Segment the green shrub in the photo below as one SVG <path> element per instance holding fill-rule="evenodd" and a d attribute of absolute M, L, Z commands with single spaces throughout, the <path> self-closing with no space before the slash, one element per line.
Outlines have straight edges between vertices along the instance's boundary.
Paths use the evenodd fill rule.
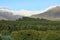
<path fill-rule="evenodd" d="M 33 30 L 22 30 L 20 31 L 12 32 L 11 37 L 12 35 L 12 40 L 41 40 L 40 35 L 41 34 L 37 31 Z"/>

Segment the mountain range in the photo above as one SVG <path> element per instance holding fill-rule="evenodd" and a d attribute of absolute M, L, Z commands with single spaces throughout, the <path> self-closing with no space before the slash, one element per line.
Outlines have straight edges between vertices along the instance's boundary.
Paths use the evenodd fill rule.
<path fill-rule="evenodd" d="M 28 17 L 32 15 L 33 14 L 38 14 L 40 12 L 38 11 L 34 11 L 22 10 L 24 9 L 20 10 L 16 11 L 17 10 L 11 10 L 7 8 L 0 8 L 0 20 L 15 20 L 19 18 L 26 17 L 27 16 Z"/>
<path fill-rule="evenodd" d="M 29 16 L 31 18 L 38 18 L 42 19 L 55 20 L 60 20 L 60 6 L 53 6 L 55 7 L 50 7 L 45 10 L 41 12 L 37 11 L 29 11 L 25 10 L 17 11 L 13 11 L 6 8 L 0 8 L 0 20 L 15 20 L 19 18 L 22 18 L 26 16 L 28 17 Z M 19 15 L 14 15 L 14 14 L 18 14 Z"/>

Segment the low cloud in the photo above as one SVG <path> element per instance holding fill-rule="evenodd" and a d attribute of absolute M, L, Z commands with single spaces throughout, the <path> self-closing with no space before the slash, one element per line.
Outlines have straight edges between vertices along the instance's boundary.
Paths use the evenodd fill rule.
<path fill-rule="evenodd" d="M 24 10 L 21 10 L 17 11 L 13 11 L 14 15 L 19 15 L 26 16 L 30 16 L 35 14 L 39 14 L 41 12 L 39 11 L 32 11 Z"/>

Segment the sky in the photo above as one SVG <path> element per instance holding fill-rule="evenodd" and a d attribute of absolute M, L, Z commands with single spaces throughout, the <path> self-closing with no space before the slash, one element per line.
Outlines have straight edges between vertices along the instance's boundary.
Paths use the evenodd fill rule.
<path fill-rule="evenodd" d="M 23 9 L 28 10 L 44 10 L 46 8 L 50 6 L 59 5 L 60 5 L 60 0 L 0 0 L 0 8 L 4 8 L 2 7 L 7 8 L 14 10 L 19 10 Z"/>
<path fill-rule="evenodd" d="M 22 13 L 24 13 L 21 15 L 26 15 L 27 16 L 35 13 L 35 14 L 40 12 L 37 11 L 41 11 L 44 10 L 49 7 L 51 6 L 60 5 L 60 0 L 0 0 L 0 8 L 6 8 L 17 11 L 18 10 L 19 10 L 21 11 L 17 14 Z M 33 12 L 32 13 L 32 11 L 33 11 Z"/>

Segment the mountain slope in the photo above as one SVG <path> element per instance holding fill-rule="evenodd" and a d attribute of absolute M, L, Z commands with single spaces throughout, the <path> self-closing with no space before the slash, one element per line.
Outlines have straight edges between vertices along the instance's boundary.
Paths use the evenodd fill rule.
<path fill-rule="evenodd" d="M 4 19 L 11 20 L 15 20 L 22 17 L 23 16 L 18 15 L 14 15 L 13 12 L 8 9 L 0 8 L 0 21 L 1 19 L 6 20 Z"/>
<path fill-rule="evenodd" d="M 1 17 L 0 16 L 0 20 L 8 20 L 8 19 Z"/>
<path fill-rule="evenodd" d="M 31 16 L 34 18 L 39 18 L 51 20 L 60 20 L 60 6 L 56 6 L 52 8 L 47 10 L 47 11 L 44 12 L 39 14 L 33 15 Z"/>

